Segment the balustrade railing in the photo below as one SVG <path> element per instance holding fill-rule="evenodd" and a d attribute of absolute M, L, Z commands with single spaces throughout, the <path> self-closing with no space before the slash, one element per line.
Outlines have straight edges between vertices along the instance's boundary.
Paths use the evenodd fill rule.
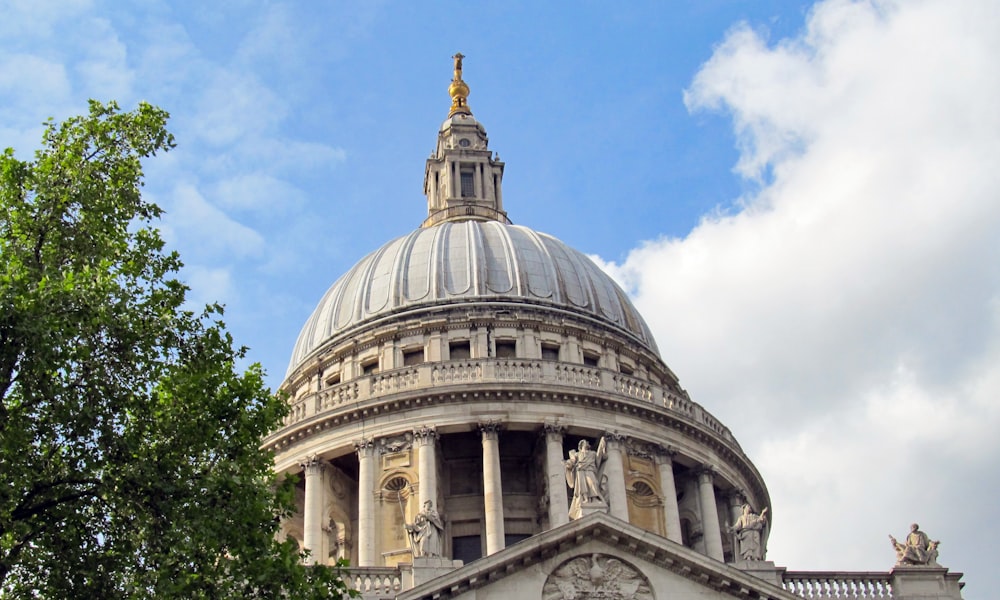
<path fill-rule="evenodd" d="M 376 396 L 393 393 L 416 387 L 418 383 L 418 370 L 413 367 L 409 367 L 375 375 L 371 377 L 370 382 L 371 396 Z"/>
<path fill-rule="evenodd" d="M 811 600 L 837 599 L 866 600 L 877 600 L 893 598 L 889 573 L 869 572 L 835 572 L 803 571 L 797 572 L 787 571 L 782 576 L 784 590 Z"/>
<path fill-rule="evenodd" d="M 599 388 L 601 385 L 600 370 L 596 368 L 587 366 L 558 363 L 552 363 L 554 367 L 555 380 L 559 383 L 590 388 Z"/>
<path fill-rule="evenodd" d="M 402 579 L 400 569 L 391 567 L 359 567 L 347 569 L 343 577 L 349 587 L 360 592 L 362 597 L 366 600 L 374 600 L 393 599 L 402 589 Z"/>
<path fill-rule="evenodd" d="M 651 401 L 653 396 L 651 383 L 623 374 L 617 374 L 612 377 L 615 384 L 615 390 L 619 393 L 643 401 Z"/>
<path fill-rule="evenodd" d="M 698 404 L 655 383 L 632 376 L 585 365 L 571 364 L 548 360 L 511 358 L 507 359 L 470 359 L 425 363 L 361 377 L 308 394 L 292 403 L 284 424 L 291 425 L 313 416 L 348 405 L 403 391 L 451 385 L 499 382 L 512 382 L 544 384 L 612 393 L 643 402 L 655 404 L 704 426 L 726 439 L 733 440 L 731 432 Z"/>
<path fill-rule="evenodd" d="M 496 361 L 495 371 L 496 379 L 502 381 L 533 382 L 541 381 L 543 376 L 541 366 L 537 361 L 506 359 L 501 359 Z"/>
<path fill-rule="evenodd" d="M 451 361 L 453 362 L 433 363 L 430 366 L 432 375 L 431 380 L 434 385 L 444 385 L 456 383 L 464 383 L 482 380 L 483 376 L 483 366 L 482 361 Z"/>

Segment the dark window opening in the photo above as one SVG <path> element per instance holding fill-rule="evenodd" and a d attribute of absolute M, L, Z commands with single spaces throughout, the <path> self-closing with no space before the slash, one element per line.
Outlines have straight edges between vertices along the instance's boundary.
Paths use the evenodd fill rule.
<path fill-rule="evenodd" d="M 460 173 L 461 191 L 461 197 L 465 198 L 467 197 L 475 197 L 474 172 L 471 170 L 467 170 L 463 169 Z"/>
<path fill-rule="evenodd" d="M 599 356 L 587 353 L 584 353 L 583 358 L 584 365 L 594 367 L 598 367 Z"/>
<path fill-rule="evenodd" d="M 480 535 L 472 535 L 470 536 L 455 536 L 452 540 L 452 558 L 456 560 L 461 560 L 466 564 L 478 559 L 483 556 L 481 537 Z"/>
<path fill-rule="evenodd" d="M 403 366 L 409 366 L 416 365 L 425 362 L 424 348 L 420 348 L 403 352 Z"/>
<path fill-rule="evenodd" d="M 377 360 L 367 363 L 362 365 L 362 374 L 367 375 L 375 374 L 379 372 L 379 365 Z"/>
<path fill-rule="evenodd" d="M 634 374 L 634 370 L 629 366 L 624 364 L 620 364 L 619 369 L 622 374 L 628 375 L 630 376 Z"/>
<path fill-rule="evenodd" d="M 508 547 L 516 543 L 529 538 L 532 535 L 528 534 L 505 534 L 505 547 Z"/>
<path fill-rule="evenodd" d="M 512 358 L 516 357 L 516 342 L 513 340 L 496 341 L 496 357 L 501 358 Z"/>
<path fill-rule="evenodd" d="M 469 340 L 452 342 L 449 345 L 449 356 L 451 360 L 467 359 L 471 358 L 471 346 Z"/>
<path fill-rule="evenodd" d="M 341 382 L 341 377 L 339 373 L 332 375 L 326 379 L 325 384 L 328 387 L 336 385 Z"/>
<path fill-rule="evenodd" d="M 544 360 L 559 360 L 559 346 L 543 344 L 541 347 L 541 358 Z"/>

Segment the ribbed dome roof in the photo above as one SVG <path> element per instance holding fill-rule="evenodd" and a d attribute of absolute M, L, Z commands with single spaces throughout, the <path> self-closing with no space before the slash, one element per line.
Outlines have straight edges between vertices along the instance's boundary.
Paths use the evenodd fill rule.
<path fill-rule="evenodd" d="M 360 261 L 328 290 L 300 333 L 289 365 L 289 375 L 315 351 L 337 336 L 371 319 L 441 304 L 470 301 L 523 302 L 566 310 L 597 319 L 632 336 L 655 353 L 656 347 L 648 326 L 617 284 L 587 257 L 553 237 L 524 227 L 492 221 L 448 222 L 418 230 L 389 242 Z"/>

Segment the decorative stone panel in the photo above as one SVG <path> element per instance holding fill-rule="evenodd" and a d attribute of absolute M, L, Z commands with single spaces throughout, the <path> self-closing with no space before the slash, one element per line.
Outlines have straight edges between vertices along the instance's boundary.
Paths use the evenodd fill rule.
<path fill-rule="evenodd" d="M 596 553 L 588 555 L 575 557 L 564 562 L 551 573 L 543 587 L 542 600 L 589 600 L 593 599 L 622 600 L 653 600 L 652 591 L 647 577 L 630 563 L 609 555 Z"/>

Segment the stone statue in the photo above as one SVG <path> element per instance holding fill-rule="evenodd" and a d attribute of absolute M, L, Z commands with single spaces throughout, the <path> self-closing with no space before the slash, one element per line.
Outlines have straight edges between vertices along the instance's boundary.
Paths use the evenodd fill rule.
<path fill-rule="evenodd" d="M 923 532 L 919 530 L 919 525 L 915 523 L 911 525 L 909 534 L 905 537 L 905 543 L 900 543 L 894 536 L 889 535 L 890 540 L 897 555 L 896 566 L 939 566 L 937 562 L 939 541 L 933 541 Z"/>
<path fill-rule="evenodd" d="M 417 516 L 413 524 L 409 524 L 405 526 L 411 539 L 414 557 L 424 557 L 441 556 L 441 534 L 443 530 L 443 522 L 432 501 L 428 500 L 424 502 L 423 510 Z"/>
<path fill-rule="evenodd" d="M 603 465 L 606 455 L 606 442 L 602 436 L 596 451 L 591 450 L 589 442 L 585 440 L 581 440 L 578 445 L 578 450 L 569 452 L 569 459 L 564 462 L 567 483 L 574 491 L 569 513 L 569 519 L 574 520 L 583 516 L 583 508 L 588 507 L 606 509 L 607 503 L 603 490 Z"/>
<path fill-rule="evenodd" d="M 768 510 L 766 506 L 759 514 L 753 512 L 749 504 L 743 504 L 743 512 L 735 524 L 729 528 L 730 533 L 734 534 L 737 548 L 734 548 L 734 553 L 741 559 L 747 561 L 759 561 L 764 560 L 765 552 L 764 542 L 766 538 L 766 530 L 768 523 L 766 515 Z"/>

